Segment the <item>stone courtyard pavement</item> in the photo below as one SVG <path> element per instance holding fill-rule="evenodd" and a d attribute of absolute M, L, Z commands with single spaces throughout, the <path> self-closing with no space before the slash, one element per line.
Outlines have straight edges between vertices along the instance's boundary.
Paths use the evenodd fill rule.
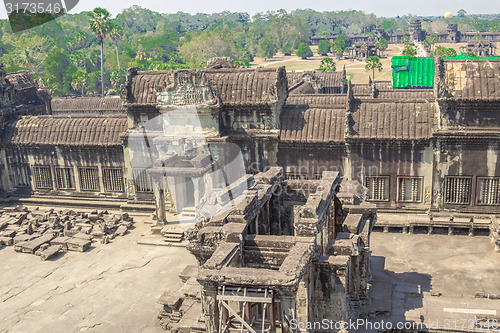
<path fill-rule="evenodd" d="M 0 249 L 0 332 L 165 332 L 157 325 L 157 316 L 161 307 L 157 302 L 164 291 L 179 289 L 183 284 L 178 275 L 186 265 L 196 264 L 196 260 L 185 248 L 179 247 L 151 246 L 136 244 L 141 236 L 149 232 L 150 224 L 145 224 L 146 216 L 134 215 L 135 227 L 127 235 L 115 239 L 109 244 L 104 245 L 96 240 L 87 252 L 65 252 L 48 261 L 41 261 L 38 256 L 15 252 L 12 246 Z"/>
<path fill-rule="evenodd" d="M 495 252 L 494 247 L 489 238 L 484 236 L 457 236 L 389 233 L 373 232 L 371 239 L 371 269 L 373 278 L 370 293 L 373 309 L 382 308 L 390 310 L 390 316 L 378 316 L 373 321 L 389 320 L 393 323 L 411 321 L 424 324 L 428 328 L 457 329 L 463 331 L 475 329 L 476 319 L 483 318 L 494 322 L 493 328 L 500 328 L 500 253 Z"/>

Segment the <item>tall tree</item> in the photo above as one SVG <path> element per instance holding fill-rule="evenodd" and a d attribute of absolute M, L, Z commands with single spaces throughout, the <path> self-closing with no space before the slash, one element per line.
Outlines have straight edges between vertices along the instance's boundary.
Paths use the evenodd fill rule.
<path fill-rule="evenodd" d="M 85 50 L 85 49 L 88 45 L 89 40 L 89 36 L 86 31 L 81 31 L 77 33 L 75 37 L 76 43 L 78 46 L 82 51 L 83 67 L 86 72 Z"/>
<path fill-rule="evenodd" d="M 380 62 L 380 58 L 376 56 L 371 56 L 367 59 L 366 63 L 365 68 L 367 71 L 372 70 L 372 77 L 375 82 L 375 80 L 374 73 L 376 68 L 379 72 L 382 71 L 382 63 Z"/>
<path fill-rule="evenodd" d="M 273 57 L 276 53 L 277 49 L 275 44 L 273 40 L 270 38 L 266 36 L 266 37 L 261 38 L 258 44 L 258 50 L 257 55 L 265 59 L 266 60 Z"/>
<path fill-rule="evenodd" d="M 460 11 L 459 9 L 457 13 L 459 14 L 456 16 L 461 17 L 465 17 L 465 16 L 467 12 L 466 10 L 462 9 L 460 9 Z"/>
<path fill-rule="evenodd" d="M 432 49 L 433 47 L 438 41 L 438 36 L 435 34 L 431 34 L 429 37 L 428 36 L 424 42 L 427 42 L 430 46 Z"/>
<path fill-rule="evenodd" d="M 111 30 L 113 26 L 110 20 L 110 13 L 106 9 L 98 7 L 88 14 L 90 18 L 89 23 L 89 28 L 92 33 L 99 39 L 101 54 L 101 94 L 104 98 L 104 72 L 103 65 L 104 61 L 103 56 L 103 44 L 104 40 Z"/>
<path fill-rule="evenodd" d="M 109 34 L 109 35 L 111 39 L 115 44 L 116 54 L 118 66 L 118 69 L 121 70 L 120 62 L 119 58 L 118 47 L 118 43 L 122 38 L 122 33 L 123 29 L 119 26 L 115 24 L 114 24 Z"/>
<path fill-rule="evenodd" d="M 71 87 L 75 90 L 81 90 L 81 96 L 84 96 L 84 88 L 87 86 L 88 82 L 88 75 L 85 71 L 79 70 L 73 74 L 71 83 Z"/>
<path fill-rule="evenodd" d="M 307 59 L 309 57 L 313 56 L 313 54 L 309 46 L 306 44 L 302 42 L 301 42 L 298 47 L 295 54 L 303 59 Z"/>
<path fill-rule="evenodd" d="M 61 49 L 55 47 L 47 56 L 45 60 L 45 73 L 44 78 L 47 85 L 53 92 L 54 94 L 59 96 L 64 95 L 68 95 L 72 93 L 71 86 L 73 75 L 77 69 L 72 63 L 69 56 Z"/>
<path fill-rule="evenodd" d="M 407 56 L 414 57 L 417 55 L 417 51 L 414 43 L 409 43 L 405 48 L 402 53 L 403 56 Z"/>
<path fill-rule="evenodd" d="M 381 51 L 382 55 L 383 53 L 388 47 L 388 41 L 383 37 L 382 36 L 376 44 L 376 47 Z"/>
<path fill-rule="evenodd" d="M 331 46 L 330 42 L 326 40 L 321 40 L 318 45 L 318 49 L 317 52 L 319 55 L 326 56 L 330 52 Z"/>

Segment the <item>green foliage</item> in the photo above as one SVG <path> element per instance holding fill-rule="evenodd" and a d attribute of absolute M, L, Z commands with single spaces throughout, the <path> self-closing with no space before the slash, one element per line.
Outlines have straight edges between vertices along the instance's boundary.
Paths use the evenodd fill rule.
<path fill-rule="evenodd" d="M 307 44 L 303 43 L 300 43 L 296 51 L 296 55 L 302 58 L 302 59 L 306 59 L 313 56 L 313 54 L 310 48 Z"/>
<path fill-rule="evenodd" d="M 372 70 L 372 77 L 374 80 L 374 74 L 376 68 L 379 72 L 383 69 L 381 61 L 380 63 L 380 58 L 376 56 L 370 56 L 367 60 L 365 66 L 365 70 L 369 71 Z"/>
<path fill-rule="evenodd" d="M 89 30 L 102 42 L 110 32 L 113 28 L 113 24 L 110 20 L 110 13 L 106 9 L 98 7 L 93 10 L 92 12 L 88 13 L 90 19 L 88 25 Z"/>
<path fill-rule="evenodd" d="M 483 36 L 479 33 L 477 34 L 475 34 L 472 39 L 473 40 L 482 40 L 483 38 Z"/>
<path fill-rule="evenodd" d="M 326 57 L 321 60 L 320 66 L 318 69 L 319 71 L 326 72 L 335 72 L 336 70 L 336 64 L 333 59 L 329 57 Z"/>
<path fill-rule="evenodd" d="M 290 56 L 291 55 L 293 51 L 293 47 L 290 43 L 286 43 L 281 49 L 282 53 L 286 56 Z"/>
<path fill-rule="evenodd" d="M 417 55 L 417 51 L 414 43 L 409 43 L 405 48 L 402 53 L 403 56 L 409 56 L 413 57 Z"/>
<path fill-rule="evenodd" d="M 461 17 L 465 17 L 465 16 L 467 12 L 463 9 L 459 9 L 461 10 L 458 10 L 457 14 L 459 14 L 456 16 Z"/>
<path fill-rule="evenodd" d="M 403 37 L 402 35 L 401 41 L 403 44 L 407 44 L 409 40 L 409 37 L 405 35 Z"/>
<path fill-rule="evenodd" d="M 396 21 L 395 20 L 391 20 L 388 19 L 384 20 L 383 20 L 380 26 L 385 32 L 389 34 L 393 34 L 397 32 L 398 30 L 398 25 Z"/>
<path fill-rule="evenodd" d="M 84 96 L 85 94 L 84 90 L 88 84 L 89 78 L 88 74 L 84 71 L 83 70 L 79 70 L 74 73 L 72 77 L 71 86 L 74 90 L 79 91 L 81 92 L 81 96 Z"/>
<path fill-rule="evenodd" d="M 467 52 L 465 52 L 466 55 L 470 57 L 477 57 L 477 54 L 475 52 L 471 51 Z"/>
<path fill-rule="evenodd" d="M 240 60 L 236 61 L 235 60 L 234 64 L 236 67 L 237 68 L 249 68 L 251 67 L 250 62 L 246 61 L 247 60 L 239 61 Z"/>
<path fill-rule="evenodd" d="M 388 41 L 383 37 L 381 37 L 376 44 L 376 47 L 383 52 L 384 51 L 388 48 Z"/>
<path fill-rule="evenodd" d="M 352 45 L 352 43 L 350 39 L 346 33 L 344 32 L 343 32 L 333 41 L 332 46 L 332 51 L 337 57 L 339 60 L 341 56 L 342 57 L 347 48 Z"/>
<path fill-rule="evenodd" d="M 54 48 L 47 56 L 45 60 L 45 71 L 44 80 L 55 96 L 70 95 L 73 91 L 71 86 L 73 75 L 77 69 L 72 63 L 70 58 L 61 48 Z"/>
<path fill-rule="evenodd" d="M 271 58 L 276 54 L 277 50 L 276 46 L 274 42 L 271 38 L 266 36 L 261 39 L 258 44 L 258 48 L 257 55 L 261 57 L 266 59 Z"/>
<path fill-rule="evenodd" d="M 437 46 L 436 47 L 434 53 L 433 51 L 433 56 L 437 57 L 438 56 L 443 56 L 452 57 L 457 55 L 457 54 L 456 50 L 452 48 L 447 48 L 439 45 Z"/>
<path fill-rule="evenodd" d="M 119 91 L 121 84 L 125 84 L 127 73 L 125 70 L 121 69 L 116 69 L 111 72 L 110 77 L 111 86 L 117 91 Z"/>
<path fill-rule="evenodd" d="M 319 55 L 325 56 L 329 53 L 331 49 L 331 45 L 329 41 L 325 40 L 321 40 L 318 45 L 318 51 L 317 51 Z"/>

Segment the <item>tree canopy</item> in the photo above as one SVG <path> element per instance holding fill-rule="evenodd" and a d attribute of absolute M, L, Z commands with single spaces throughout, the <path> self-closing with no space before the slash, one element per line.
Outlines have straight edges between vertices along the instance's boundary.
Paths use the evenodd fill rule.
<path fill-rule="evenodd" d="M 303 43 L 300 43 L 296 51 L 296 55 L 302 58 L 302 59 L 306 59 L 313 56 L 313 54 L 310 48 L 307 44 Z"/>

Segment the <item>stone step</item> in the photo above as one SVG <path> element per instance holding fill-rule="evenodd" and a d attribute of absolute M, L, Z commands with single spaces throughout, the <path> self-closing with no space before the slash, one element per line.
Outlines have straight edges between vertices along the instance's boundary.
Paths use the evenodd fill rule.
<path fill-rule="evenodd" d="M 182 238 L 175 238 L 165 237 L 164 240 L 166 242 L 173 242 L 178 243 L 182 242 Z"/>

